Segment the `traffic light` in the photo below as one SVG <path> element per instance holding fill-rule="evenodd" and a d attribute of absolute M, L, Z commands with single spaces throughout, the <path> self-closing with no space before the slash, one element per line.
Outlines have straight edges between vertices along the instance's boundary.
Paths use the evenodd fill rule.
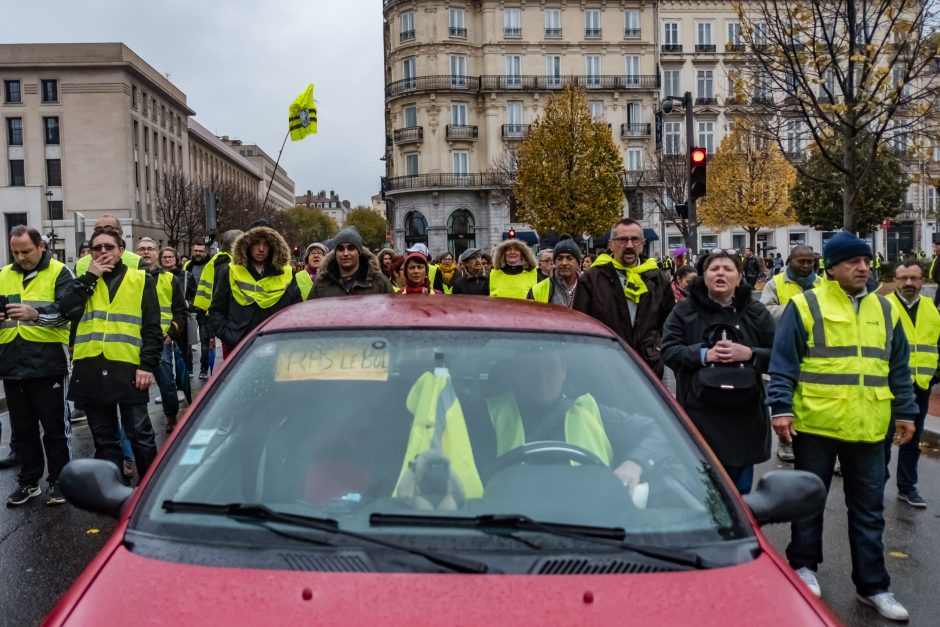
<path fill-rule="evenodd" d="M 690 195 L 692 200 L 696 200 L 706 195 L 706 176 L 707 154 L 705 148 L 697 147 L 693 147 L 689 155 L 690 161 L 690 169 L 689 173 L 690 179 Z"/>
<path fill-rule="evenodd" d="M 688 205 L 684 203 L 680 204 L 676 204 L 674 207 L 676 213 L 678 217 L 684 219 L 688 219 Z"/>
<path fill-rule="evenodd" d="M 508 235 L 509 239 L 514 239 L 516 236 L 516 232 L 514 228 L 510 227 L 508 231 Z"/>

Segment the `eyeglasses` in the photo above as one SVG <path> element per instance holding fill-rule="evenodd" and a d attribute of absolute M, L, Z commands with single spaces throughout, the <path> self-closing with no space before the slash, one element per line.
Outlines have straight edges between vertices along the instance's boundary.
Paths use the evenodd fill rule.
<path fill-rule="evenodd" d="M 115 250 L 119 246 L 112 244 L 101 244 L 90 247 L 90 250 L 97 252 L 102 252 L 106 251 L 109 252 Z"/>
<path fill-rule="evenodd" d="M 643 237 L 628 237 L 620 237 L 610 238 L 610 242 L 617 242 L 627 244 L 641 244 L 645 241 Z"/>

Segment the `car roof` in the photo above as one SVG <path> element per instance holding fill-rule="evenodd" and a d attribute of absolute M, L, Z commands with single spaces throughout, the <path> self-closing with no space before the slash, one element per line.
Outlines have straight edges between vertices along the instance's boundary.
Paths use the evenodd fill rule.
<path fill-rule="evenodd" d="M 416 328 L 441 329 L 445 328 L 536 331 L 584 334 L 612 338 L 617 337 L 609 328 L 587 315 L 560 307 L 530 301 L 479 296 L 410 296 L 369 295 L 365 296 L 335 297 L 310 300 L 290 307 L 269 319 L 257 332 L 346 328 L 352 329 L 387 328 Z"/>

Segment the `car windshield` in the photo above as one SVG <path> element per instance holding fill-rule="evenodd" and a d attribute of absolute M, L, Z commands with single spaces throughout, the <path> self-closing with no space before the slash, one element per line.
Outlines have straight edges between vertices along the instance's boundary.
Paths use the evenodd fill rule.
<path fill-rule="evenodd" d="M 258 336 L 238 357 L 187 424 L 160 467 L 134 523 L 137 528 L 167 533 L 185 519 L 185 532 L 204 534 L 217 527 L 236 528 L 238 523 L 218 516 L 178 515 L 166 509 L 166 501 L 208 504 L 251 503 L 282 512 L 336 520 L 341 528 L 370 533 L 417 535 L 475 533 L 432 524 L 376 526 L 374 514 L 453 516 L 521 515 L 543 522 L 622 528 L 627 538 L 657 539 L 670 546 L 715 543 L 752 534 L 671 408 L 624 349 L 613 340 L 588 336 L 526 332 L 380 329 L 365 331 L 282 332 Z"/>

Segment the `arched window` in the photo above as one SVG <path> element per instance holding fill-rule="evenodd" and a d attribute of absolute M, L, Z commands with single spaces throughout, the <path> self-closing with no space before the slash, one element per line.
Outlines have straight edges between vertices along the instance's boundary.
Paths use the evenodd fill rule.
<path fill-rule="evenodd" d="M 468 248 L 475 247 L 475 224 L 473 216 L 467 209 L 458 209 L 451 214 L 448 220 L 448 249 L 456 258 Z"/>
<path fill-rule="evenodd" d="M 428 241 L 427 232 L 427 222 L 425 217 L 419 211 L 412 211 L 405 215 L 404 223 L 405 235 L 405 243 L 408 248 L 417 243 L 422 243 L 427 245 Z"/>

